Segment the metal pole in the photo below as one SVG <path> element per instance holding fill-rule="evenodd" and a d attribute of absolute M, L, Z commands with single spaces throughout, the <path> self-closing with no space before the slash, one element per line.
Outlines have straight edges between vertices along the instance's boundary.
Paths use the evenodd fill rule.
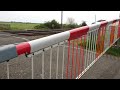
<path fill-rule="evenodd" d="M 44 51 L 43 49 L 42 56 L 42 79 L 44 79 Z"/>
<path fill-rule="evenodd" d="M 7 77 L 9 80 L 9 61 L 7 61 Z"/>
<path fill-rule="evenodd" d="M 33 57 L 33 55 L 31 59 L 32 59 L 31 61 L 32 71 L 32 79 L 34 79 L 34 70 L 33 61 Z"/>
<path fill-rule="evenodd" d="M 63 27 L 63 23 L 62 25 L 63 21 L 63 11 L 61 11 L 61 30 Z"/>
<path fill-rule="evenodd" d="M 59 46 L 58 44 L 57 51 L 57 61 L 56 72 L 56 79 L 58 79 L 58 65 L 59 53 Z"/>
<path fill-rule="evenodd" d="M 65 50 L 65 43 L 64 41 L 63 50 L 63 56 L 62 67 L 62 79 L 63 79 L 64 67 L 64 60 L 65 54 L 64 56 Z"/>
<path fill-rule="evenodd" d="M 119 20 L 120 18 L 120 12 L 119 14 Z"/>
<path fill-rule="evenodd" d="M 50 55 L 50 80 L 51 78 L 51 72 L 52 60 L 52 48 L 51 46 Z"/>

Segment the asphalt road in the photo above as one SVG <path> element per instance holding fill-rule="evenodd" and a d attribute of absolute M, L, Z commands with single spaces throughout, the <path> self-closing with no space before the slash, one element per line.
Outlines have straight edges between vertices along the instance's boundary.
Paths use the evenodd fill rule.
<path fill-rule="evenodd" d="M 120 58 L 115 57 L 113 56 L 105 55 L 99 59 L 85 74 L 80 78 L 82 79 L 119 79 L 120 77 Z M 25 55 L 21 55 L 21 56 L 16 58 L 9 61 L 10 77 L 10 79 L 31 79 L 31 58 L 26 58 Z M 0 45 L 4 45 L 9 44 L 18 43 L 43 37 L 44 36 L 13 36 L 13 35 L 8 33 L 4 33 L 0 32 Z M 42 79 L 42 53 L 33 57 L 34 61 L 34 79 Z M 44 72 L 44 78 L 49 79 L 50 69 L 50 50 L 49 50 L 45 52 L 44 62 L 45 65 L 43 66 L 45 67 Z M 53 47 L 52 59 L 51 76 L 52 79 L 56 78 L 56 68 L 57 60 L 56 62 L 57 56 L 57 47 L 55 47 L 54 49 Z M 61 45 L 59 48 L 60 53 L 59 51 L 58 69 L 58 79 L 61 79 L 62 77 L 62 57 L 63 59 L 62 51 L 63 47 Z M 7 78 L 6 69 L 6 62 L 2 63 L 0 63 L 0 79 L 5 79 Z M 67 46 L 65 49 L 65 66 L 67 62 Z M 64 79 L 65 77 L 65 70 L 64 72 Z M 70 56 L 72 56 L 71 54 Z"/>
<path fill-rule="evenodd" d="M 119 58 L 114 56 L 107 55 L 103 55 L 89 70 L 80 78 L 83 79 L 120 79 L 120 56 Z"/>

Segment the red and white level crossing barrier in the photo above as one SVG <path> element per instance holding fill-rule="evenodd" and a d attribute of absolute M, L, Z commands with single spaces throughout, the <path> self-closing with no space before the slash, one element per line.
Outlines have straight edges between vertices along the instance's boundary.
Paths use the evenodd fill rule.
<path fill-rule="evenodd" d="M 48 50 L 51 50 L 50 52 L 50 72 L 49 74 L 51 79 L 52 72 L 51 71 L 52 67 L 51 64 L 53 63 L 52 61 L 52 48 L 57 47 L 57 52 L 56 60 L 57 58 L 56 67 L 56 78 L 58 78 L 59 68 L 59 60 L 60 56 L 59 55 L 61 51 L 60 46 L 64 47 L 63 48 L 62 55 L 63 53 L 62 58 L 61 63 L 62 61 L 61 70 L 62 68 L 61 77 L 64 78 L 79 78 L 91 67 L 93 63 L 99 59 L 102 54 L 104 54 L 107 49 L 111 47 L 111 45 L 115 43 L 120 37 L 120 20 L 118 19 L 115 20 L 99 22 L 98 22 L 89 26 L 79 27 L 81 28 L 76 28 L 71 30 L 56 34 L 52 35 L 42 38 L 26 42 L 21 43 L 16 45 L 13 44 L 7 45 L 0 47 L 0 62 L 4 62 L 12 59 L 19 56 L 20 55 L 24 54 L 30 57 L 32 56 L 32 61 L 33 59 L 33 55 L 36 55 L 36 53 L 42 53 L 42 78 L 44 78 L 44 56 L 44 52 Z M 67 54 L 67 58 L 65 58 L 65 54 Z M 33 77 L 33 72 L 32 74 L 32 79 Z"/>

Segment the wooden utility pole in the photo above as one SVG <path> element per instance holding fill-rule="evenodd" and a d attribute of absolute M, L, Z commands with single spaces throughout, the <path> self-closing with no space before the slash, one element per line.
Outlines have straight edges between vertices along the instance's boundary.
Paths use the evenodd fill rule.
<path fill-rule="evenodd" d="M 96 13 L 95 15 L 95 24 L 96 22 Z"/>
<path fill-rule="evenodd" d="M 61 29 L 63 29 L 63 11 L 61 11 Z"/>

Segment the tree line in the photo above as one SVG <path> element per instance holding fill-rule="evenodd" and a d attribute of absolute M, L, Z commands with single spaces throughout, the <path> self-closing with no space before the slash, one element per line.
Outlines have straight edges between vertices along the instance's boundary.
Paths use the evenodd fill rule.
<path fill-rule="evenodd" d="M 37 29 L 61 29 L 61 24 L 59 23 L 54 19 L 50 21 L 48 21 L 46 22 L 35 26 L 34 28 Z M 67 22 L 66 24 L 62 24 L 62 29 L 71 29 L 80 27 L 85 26 L 87 26 L 86 22 L 84 21 L 80 24 L 75 23 L 75 20 L 73 18 L 69 18 L 68 17 Z"/>

